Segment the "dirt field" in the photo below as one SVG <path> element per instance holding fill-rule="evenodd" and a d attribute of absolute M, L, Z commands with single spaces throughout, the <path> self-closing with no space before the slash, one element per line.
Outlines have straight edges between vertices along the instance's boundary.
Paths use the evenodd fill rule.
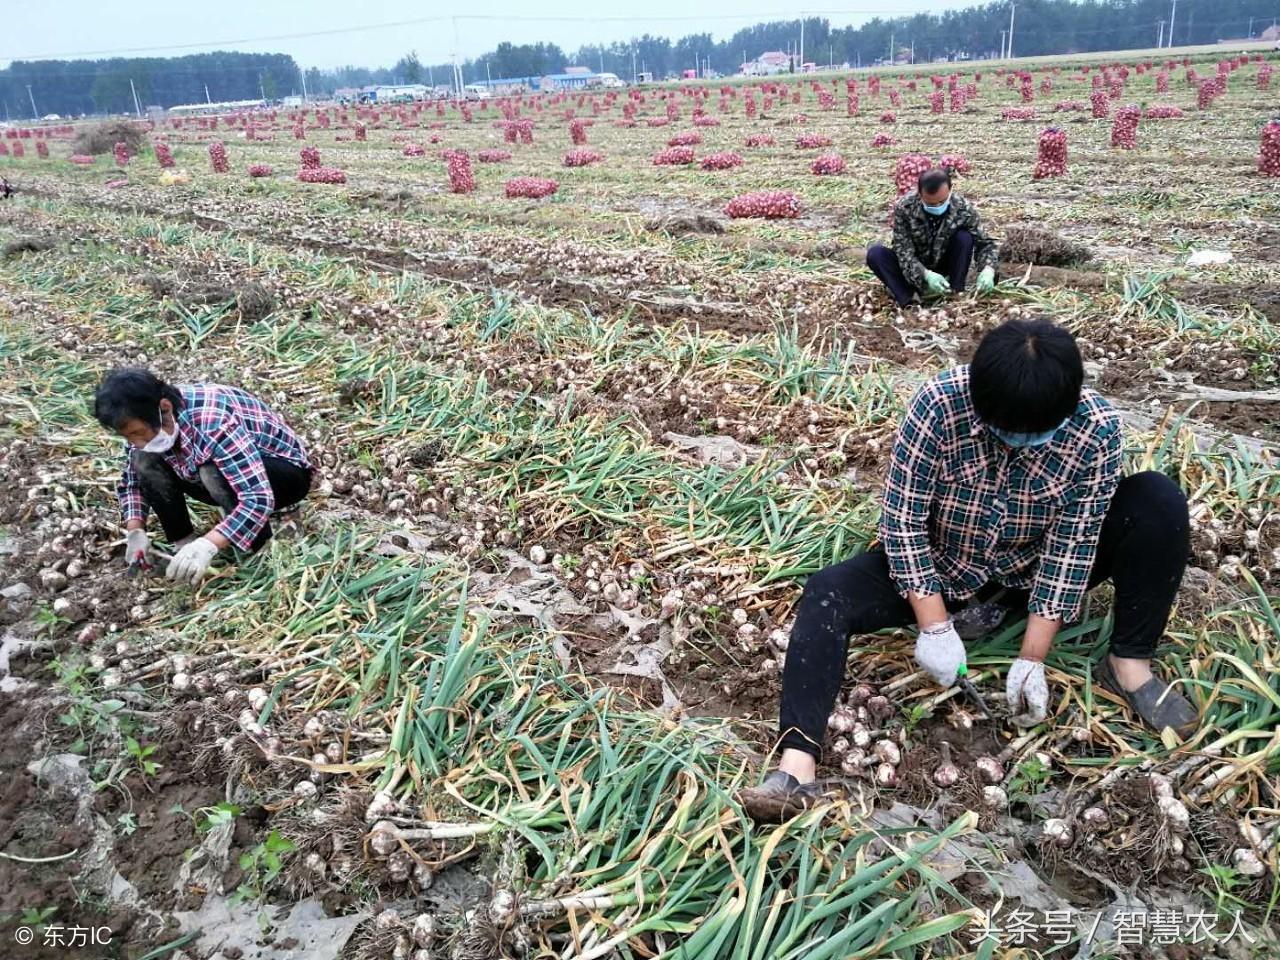
<path fill-rule="evenodd" d="M 9 732 L 0 749 L 0 956 L 162 958 L 811 957 L 1119 956 L 1163 958 L 1274 956 L 1280 629 L 1280 351 L 1280 182 L 1258 174 L 1259 137 L 1275 103 L 1260 61 L 1224 63 L 1225 92 L 1200 109 L 1199 85 L 1220 67 L 1204 57 L 1192 63 L 1037 65 L 1027 103 L 1014 73 L 957 74 L 963 104 L 929 74 L 858 76 L 856 111 L 844 77 L 530 98 L 468 106 L 352 107 L 185 121 L 148 131 L 177 162 L 163 171 L 154 153 L 71 164 L 69 134 L 1 139 L 0 171 L 18 192 L 0 207 L 0 720 Z M 1007 317 L 1040 314 L 1079 335 L 1091 380 L 1125 412 L 1129 467 L 1167 471 L 1192 499 L 1195 553 L 1160 665 L 1204 711 L 1204 730 L 1191 744 L 1161 743 L 1088 677 L 1110 634 L 1105 586 L 1050 657 L 1053 716 L 1028 732 L 1008 722 L 1002 679 L 1022 635 L 1014 623 L 969 646 L 973 677 L 997 715 L 989 724 L 915 671 L 907 632 L 853 639 L 844 696 L 852 712 L 882 694 L 884 714 L 867 717 L 902 754 L 895 785 L 825 766 L 834 799 L 784 826 L 751 825 L 732 796 L 768 766 L 792 607 L 804 577 L 872 540 L 887 449 L 905 401 L 922 378 L 967 358 L 982 333 Z M 174 382 L 231 382 L 263 396 L 299 428 L 320 470 L 314 497 L 266 550 L 193 591 L 125 575 L 113 491 L 122 449 L 89 416 L 91 390 L 109 367 L 144 363 Z M 899 157 L 962 158 L 956 182 L 1006 248 L 996 295 L 898 311 L 862 265 L 867 246 L 886 238 Z M 1109 105 L 1176 106 L 1181 118 L 1141 120 L 1134 150 L 1111 147 L 1113 117 L 1092 118 L 1090 97 L 1103 70 Z M 729 219 L 722 208 L 739 193 L 793 191 L 801 216 L 782 220 Z M 1068 132 L 1066 175 L 1033 180 L 1038 134 L 1053 122 Z M 504 185 L 523 175 L 557 180 L 547 199 L 506 199 Z M 466 150 L 476 188 L 451 193 L 444 150 Z M 652 163 L 677 134 L 699 139 L 689 166 Z M 980 941 L 1015 910 L 1030 911 L 1036 933 Z M 298 182 L 303 147 L 345 183 Z M 96 955 L 48 939 L 79 927 L 99 933 Z M 945 743 L 961 774 L 952 786 L 935 783 Z M 845 173 L 817 177 L 809 165 L 833 152 Z M 742 164 L 703 171 L 701 158 L 728 151 Z M 562 165 L 575 146 L 602 155 L 584 167 Z M 212 143 L 224 144 L 229 172 L 210 170 Z"/>

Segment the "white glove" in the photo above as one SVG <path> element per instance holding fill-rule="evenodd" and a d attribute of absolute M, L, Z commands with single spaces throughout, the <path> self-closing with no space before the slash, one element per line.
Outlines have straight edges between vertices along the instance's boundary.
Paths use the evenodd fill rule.
<path fill-rule="evenodd" d="M 218 552 L 218 547 L 204 537 L 197 537 L 179 550 L 168 565 L 166 572 L 167 578 L 196 585 L 207 574 L 209 566 Z"/>
<path fill-rule="evenodd" d="M 136 563 L 150 563 L 150 541 L 145 530 L 140 528 L 127 531 L 125 551 L 125 561 L 126 567 L 133 567 Z M 138 559 L 141 553 L 142 560 Z"/>
<path fill-rule="evenodd" d="M 1009 706 L 1015 715 L 1012 719 L 1016 725 L 1024 727 L 1036 725 L 1046 719 L 1048 707 L 1048 691 L 1044 663 L 1020 658 L 1014 661 L 1007 676 L 1006 695 Z M 1025 703 L 1026 710 L 1019 713 Z"/>
<path fill-rule="evenodd" d="M 955 684 L 959 667 L 967 661 L 965 647 L 952 622 L 949 620 L 920 633 L 915 644 L 914 655 L 917 664 L 929 674 L 940 686 L 947 687 Z"/>

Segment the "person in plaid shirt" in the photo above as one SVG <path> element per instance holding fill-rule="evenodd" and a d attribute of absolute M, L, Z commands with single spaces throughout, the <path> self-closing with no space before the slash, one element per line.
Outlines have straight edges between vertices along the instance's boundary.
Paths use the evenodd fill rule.
<path fill-rule="evenodd" d="M 1169 617 L 1190 550 L 1187 499 L 1173 481 L 1157 471 L 1122 477 L 1121 419 L 1102 396 L 1083 386 L 1083 362 L 1070 333 L 1044 320 L 1012 320 L 985 335 L 970 364 L 943 372 L 921 387 L 910 404 L 891 451 L 877 548 L 813 574 L 806 583 L 786 654 L 781 695 L 779 768 L 740 796 L 748 812 L 761 819 L 775 819 L 804 807 L 816 797 L 815 767 L 843 678 L 849 637 L 911 624 L 919 628 L 913 655 L 925 674 L 944 687 L 954 684 L 967 659 L 960 631 L 975 640 L 1017 609 L 1027 617 L 1019 656 L 1008 671 L 1005 694 L 1018 725 L 1038 724 L 1048 716 L 1048 690 L 1044 662 L 1059 628 L 1080 618 L 1085 593 L 1107 579 L 1115 587 L 1110 651 L 1094 669 L 1094 677 L 1157 731 L 1169 727 L 1185 739 L 1197 729 L 1198 713 L 1187 699 L 1153 675 L 1150 663 Z"/>
<path fill-rule="evenodd" d="M 126 439 L 126 463 L 117 491 L 126 528 L 126 564 L 149 566 L 150 542 L 145 531 L 148 512 L 154 510 L 168 540 L 178 548 L 165 572 L 172 579 L 198 584 L 218 552 L 233 546 L 248 553 L 260 549 L 272 535 L 271 515 L 299 503 L 310 490 L 313 471 L 301 441 L 283 420 L 259 399 L 241 389 L 213 384 L 172 386 L 145 369 L 126 368 L 113 371 L 101 382 L 95 397 L 94 414 L 101 424 Z M 187 496 L 222 508 L 222 521 L 202 536 L 196 536 L 186 501 Z"/>

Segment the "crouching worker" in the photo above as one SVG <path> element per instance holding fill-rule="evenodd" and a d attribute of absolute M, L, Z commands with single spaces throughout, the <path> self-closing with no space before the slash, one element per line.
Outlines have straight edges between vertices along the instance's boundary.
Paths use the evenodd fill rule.
<path fill-rule="evenodd" d="M 150 568 L 151 546 L 145 529 L 149 510 L 155 512 L 166 537 L 176 550 L 166 569 L 167 577 L 196 585 L 207 573 L 216 554 L 232 546 L 252 554 L 272 537 L 271 516 L 301 502 L 311 489 L 312 469 L 299 438 L 275 412 L 246 391 L 216 384 L 170 385 L 143 368 L 124 368 L 109 373 L 96 392 L 94 410 L 97 421 L 126 440 L 126 465 L 117 490 L 127 531 L 126 564 Z M 185 498 L 220 507 L 224 519 L 202 536 L 196 536 Z"/>
<path fill-rule="evenodd" d="M 805 586 L 786 654 L 781 691 L 779 768 L 740 796 L 749 813 L 763 819 L 792 814 L 816 797 L 815 770 L 845 671 L 849 637 L 913 625 L 918 629 L 913 658 L 925 677 L 944 688 L 955 684 L 967 661 L 961 630 L 976 640 L 1010 616 L 1024 621 L 1020 651 L 1007 673 L 1005 695 L 1016 725 L 1035 725 L 1050 713 L 1045 660 L 1062 625 L 1079 620 L 1086 592 L 1109 580 L 1114 590 L 1110 647 L 1093 669 L 1093 681 L 1122 701 L 1148 726 L 1190 737 L 1198 727 L 1197 709 L 1183 696 L 1154 675 L 1151 664 L 1173 606 L 1190 550 L 1188 503 L 1179 487 L 1161 472 L 1122 473 L 1121 419 L 1102 396 L 1083 386 L 1083 364 L 1076 342 L 1067 331 L 1044 320 L 1012 320 L 985 335 L 970 363 L 939 374 L 920 388 L 908 408 L 890 453 L 877 548 L 812 574 Z"/>
<path fill-rule="evenodd" d="M 900 307 L 908 306 L 916 295 L 927 298 L 963 292 L 971 265 L 976 260 L 979 271 L 975 288 L 980 295 L 993 291 L 998 257 L 997 246 L 983 229 L 976 208 L 962 196 L 952 191 L 950 172 L 932 168 L 918 177 L 918 190 L 899 201 L 894 209 L 892 249 L 876 243 L 867 250 L 866 264 L 888 290 Z"/>

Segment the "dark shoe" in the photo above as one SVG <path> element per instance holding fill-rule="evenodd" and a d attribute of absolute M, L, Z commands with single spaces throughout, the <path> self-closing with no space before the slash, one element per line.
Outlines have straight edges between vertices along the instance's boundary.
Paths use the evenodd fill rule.
<path fill-rule="evenodd" d="M 1154 676 L 1135 691 L 1127 691 L 1121 686 L 1112 669 L 1109 656 L 1104 654 L 1103 659 L 1094 667 L 1093 676 L 1097 683 L 1127 703 L 1143 722 L 1159 734 L 1168 726 L 1184 741 L 1193 737 L 1199 726 L 1199 713 L 1188 699 Z"/>
<path fill-rule="evenodd" d="M 780 823 L 813 805 L 819 794 L 816 782 L 802 784 L 792 775 L 780 770 L 775 770 L 767 776 L 760 785 L 743 789 L 738 795 L 738 800 L 749 815 L 758 822 Z"/>
<path fill-rule="evenodd" d="M 976 640 L 981 639 L 996 631 L 1007 618 L 1012 611 L 1011 607 L 993 601 L 973 604 L 952 614 L 953 625 L 962 640 Z"/>
<path fill-rule="evenodd" d="M 271 516 L 271 522 L 274 534 L 278 538 L 284 540 L 296 539 L 302 532 L 303 521 L 301 501 L 294 504 L 283 507 L 273 512 Z"/>

